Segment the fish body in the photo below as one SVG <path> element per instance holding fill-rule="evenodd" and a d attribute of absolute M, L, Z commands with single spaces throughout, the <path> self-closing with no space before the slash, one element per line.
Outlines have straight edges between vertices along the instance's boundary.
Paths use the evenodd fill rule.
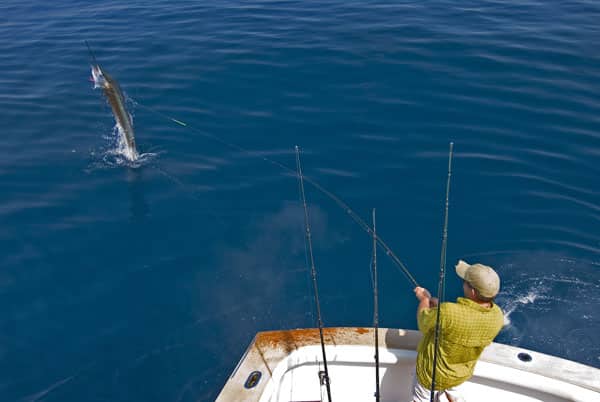
<path fill-rule="evenodd" d="M 126 148 L 125 151 L 127 157 L 132 160 L 137 159 L 138 154 L 136 149 L 132 118 L 125 107 L 125 99 L 118 83 L 109 75 L 95 62 L 92 66 L 92 78 L 94 82 L 94 88 L 101 88 L 112 110 L 122 141 Z"/>

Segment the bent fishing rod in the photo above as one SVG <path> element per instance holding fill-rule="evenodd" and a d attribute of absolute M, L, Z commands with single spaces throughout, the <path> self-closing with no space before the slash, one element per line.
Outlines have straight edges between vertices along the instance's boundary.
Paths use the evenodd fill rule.
<path fill-rule="evenodd" d="M 376 211 L 374 207 L 372 211 L 373 235 L 373 282 L 374 312 L 373 316 L 374 326 L 375 366 L 375 385 L 376 383 L 375 398 L 376 402 L 380 402 L 380 388 L 379 384 L 380 380 L 379 361 L 379 340 L 378 336 L 379 324 L 378 290 L 377 254 L 376 222 Z"/>
<path fill-rule="evenodd" d="M 359 225 L 365 232 L 375 238 L 377 243 L 385 252 L 387 256 L 391 258 L 395 265 L 399 270 L 414 287 L 419 286 L 416 280 L 404 264 L 384 241 L 381 237 L 374 233 L 371 227 L 341 199 L 314 180 L 307 176 L 303 176 L 304 181 L 309 183 L 323 194 L 332 200 L 339 207 L 347 213 L 353 221 Z M 250 156 L 256 157 L 281 169 L 291 175 L 297 175 L 295 170 L 283 164 L 265 156 L 257 155 L 249 150 L 241 146 L 223 139 L 215 135 L 195 127 L 181 120 L 172 117 L 151 107 L 146 106 L 131 98 L 129 98 L 134 104 L 178 125 L 196 133 L 204 137 L 209 138 L 225 146 Z"/>
<path fill-rule="evenodd" d="M 304 188 L 304 183 L 300 159 L 300 154 L 299 147 L 295 146 L 297 171 L 299 183 L 299 188 L 304 214 L 304 219 L 306 235 L 306 240 L 310 262 L 310 269 L 317 312 L 318 325 L 324 368 L 324 373 L 318 372 L 322 382 L 321 385 L 325 384 L 328 398 L 328 402 L 332 402 L 329 373 L 328 369 L 323 332 L 323 323 L 321 313 L 318 289 L 317 279 L 313 253 L 309 219 Z"/>
<path fill-rule="evenodd" d="M 432 381 L 430 393 L 430 402 L 434 402 L 434 397 L 437 368 L 437 362 L 439 351 L 440 329 L 441 304 L 444 298 L 446 257 L 447 246 L 448 228 L 449 195 L 452 170 L 453 142 L 450 141 L 448 163 L 448 170 L 446 188 L 445 208 L 444 217 L 444 222 L 442 236 L 442 242 L 440 260 L 440 273 L 437 297 L 438 297 L 437 312 L 434 339 L 434 349 L 432 375 Z"/>

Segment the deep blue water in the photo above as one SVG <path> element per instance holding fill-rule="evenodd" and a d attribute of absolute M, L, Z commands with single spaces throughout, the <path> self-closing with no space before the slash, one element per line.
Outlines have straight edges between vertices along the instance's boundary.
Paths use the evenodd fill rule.
<path fill-rule="evenodd" d="M 0 3 L 0 259 L 0 401 L 201 401 L 214 399 L 257 330 L 315 326 L 303 235 L 303 218 L 295 176 L 262 158 L 295 168 L 294 145 L 301 146 L 304 173 L 349 204 L 364 220 L 377 207 L 378 231 L 423 287 L 437 289 L 449 141 L 455 142 L 449 221 L 447 296 L 452 299 L 459 295 L 460 283 L 451 270 L 458 258 L 495 266 L 504 284 L 498 300 L 510 322 L 496 340 L 600 367 L 600 231 L 600 81 L 600 4 L 592 1 L 325 1 L 91 2 L 85 1 L 29 2 L 6 0 Z M 330 198 L 306 184 L 325 326 L 371 326 L 370 238 Z M 139 151 L 151 155 L 140 164 L 128 164 L 115 154 L 116 134 L 110 108 L 89 81 L 89 56 L 83 40 L 89 40 L 102 66 L 121 83 L 133 115 Z M 415 301 L 410 282 L 379 252 L 381 326 L 415 328 Z"/>

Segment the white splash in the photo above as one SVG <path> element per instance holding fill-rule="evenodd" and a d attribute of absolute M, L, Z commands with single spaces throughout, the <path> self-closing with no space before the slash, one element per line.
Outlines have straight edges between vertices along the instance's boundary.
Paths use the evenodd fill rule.
<path fill-rule="evenodd" d="M 91 151 L 90 156 L 94 159 L 86 170 L 88 173 L 93 171 L 113 168 L 118 167 L 127 167 L 135 169 L 150 164 L 165 151 L 153 152 L 148 152 L 136 153 L 135 158 L 130 157 L 133 156 L 128 153 L 128 148 L 124 143 L 118 127 L 115 125 L 111 134 L 102 135 L 106 142 L 106 146 Z"/>
<path fill-rule="evenodd" d="M 527 304 L 533 303 L 539 296 L 539 294 L 537 294 L 532 291 L 531 291 L 526 295 L 521 297 L 516 300 L 519 303 L 524 305 Z"/>
<path fill-rule="evenodd" d="M 505 308 L 504 315 L 504 326 L 508 326 L 511 324 L 510 315 L 518 308 L 524 305 L 530 304 L 534 303 L 537 298 L 540 297 L 540 294 L 533 291 L 529 291 L 526 295 L 513 299 L 515 300 L 509 306 Z"/>
<path fill-rule="evenodd" d="M 121 155 L 122 155 L 126 158 L 131 162 L 135 162 L 140 156 L 135 148 L 132 148 L 128 146 L 125 138 L 125 134 L 122 128 L 119 124 L 116 124 L 114 130 L 118 133 L 118 138 L 116 152 Z M 132 116 L 130 115 L 131 122 L 133 122 Z"/>

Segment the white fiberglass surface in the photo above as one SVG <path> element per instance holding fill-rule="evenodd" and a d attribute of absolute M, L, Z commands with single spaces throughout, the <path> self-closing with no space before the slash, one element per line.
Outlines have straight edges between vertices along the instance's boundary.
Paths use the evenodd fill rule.
<path fill-rule="evenodd" d="M 504 402 L 509 401 L 513 402 L 598 401 L 598 394 L 573 385 L 539 375 L 495 364 L 480 362 L 477 367 L 475 375 L 465 386 L 465 396 L 468 401 Z M 324 370 L 320 346 L 309 346 L 298 349 L 276 367 L 260 401 L 265 402 L 301 402 L 326 401 L 326 387 L 320 384 L 319 371 Z M 333 346 L 326 349 L 332 396 L 333 401 L 374 401 L 375 385 L 374 352 L 373 347 L 359 346 Z M 380 353 L 380 393 L 382 402 L 403 401 L 408 402 L 412 401 L 412 385 L 416 352 L 405 350 L 381 348 Z"/>
<path fill-rule="evenodd" d="M 320 385 L 319 372 L 324 369 L 321 356 L 321 350 L 318 345 L 301 348 L 290 355 L 288 359 L 281 363 L 273 373 L 273 379 L 266 389 L 261 402 L 290 401 L 298 402 L 326 400 L 326 387 Z M 374 351 L 372 347 L 358 346 L 336 346 L 327 348 L 328 369 L 330 378 L 332 395 L 332 400 L 357 401 L 364 401 L 373 399 L 376 388 L 375 384 Z M 414 361 L 416 355 L 414 351 L 380 349 L 380 386 L 381 400 L 408 400 L 414 375 Z"/>

